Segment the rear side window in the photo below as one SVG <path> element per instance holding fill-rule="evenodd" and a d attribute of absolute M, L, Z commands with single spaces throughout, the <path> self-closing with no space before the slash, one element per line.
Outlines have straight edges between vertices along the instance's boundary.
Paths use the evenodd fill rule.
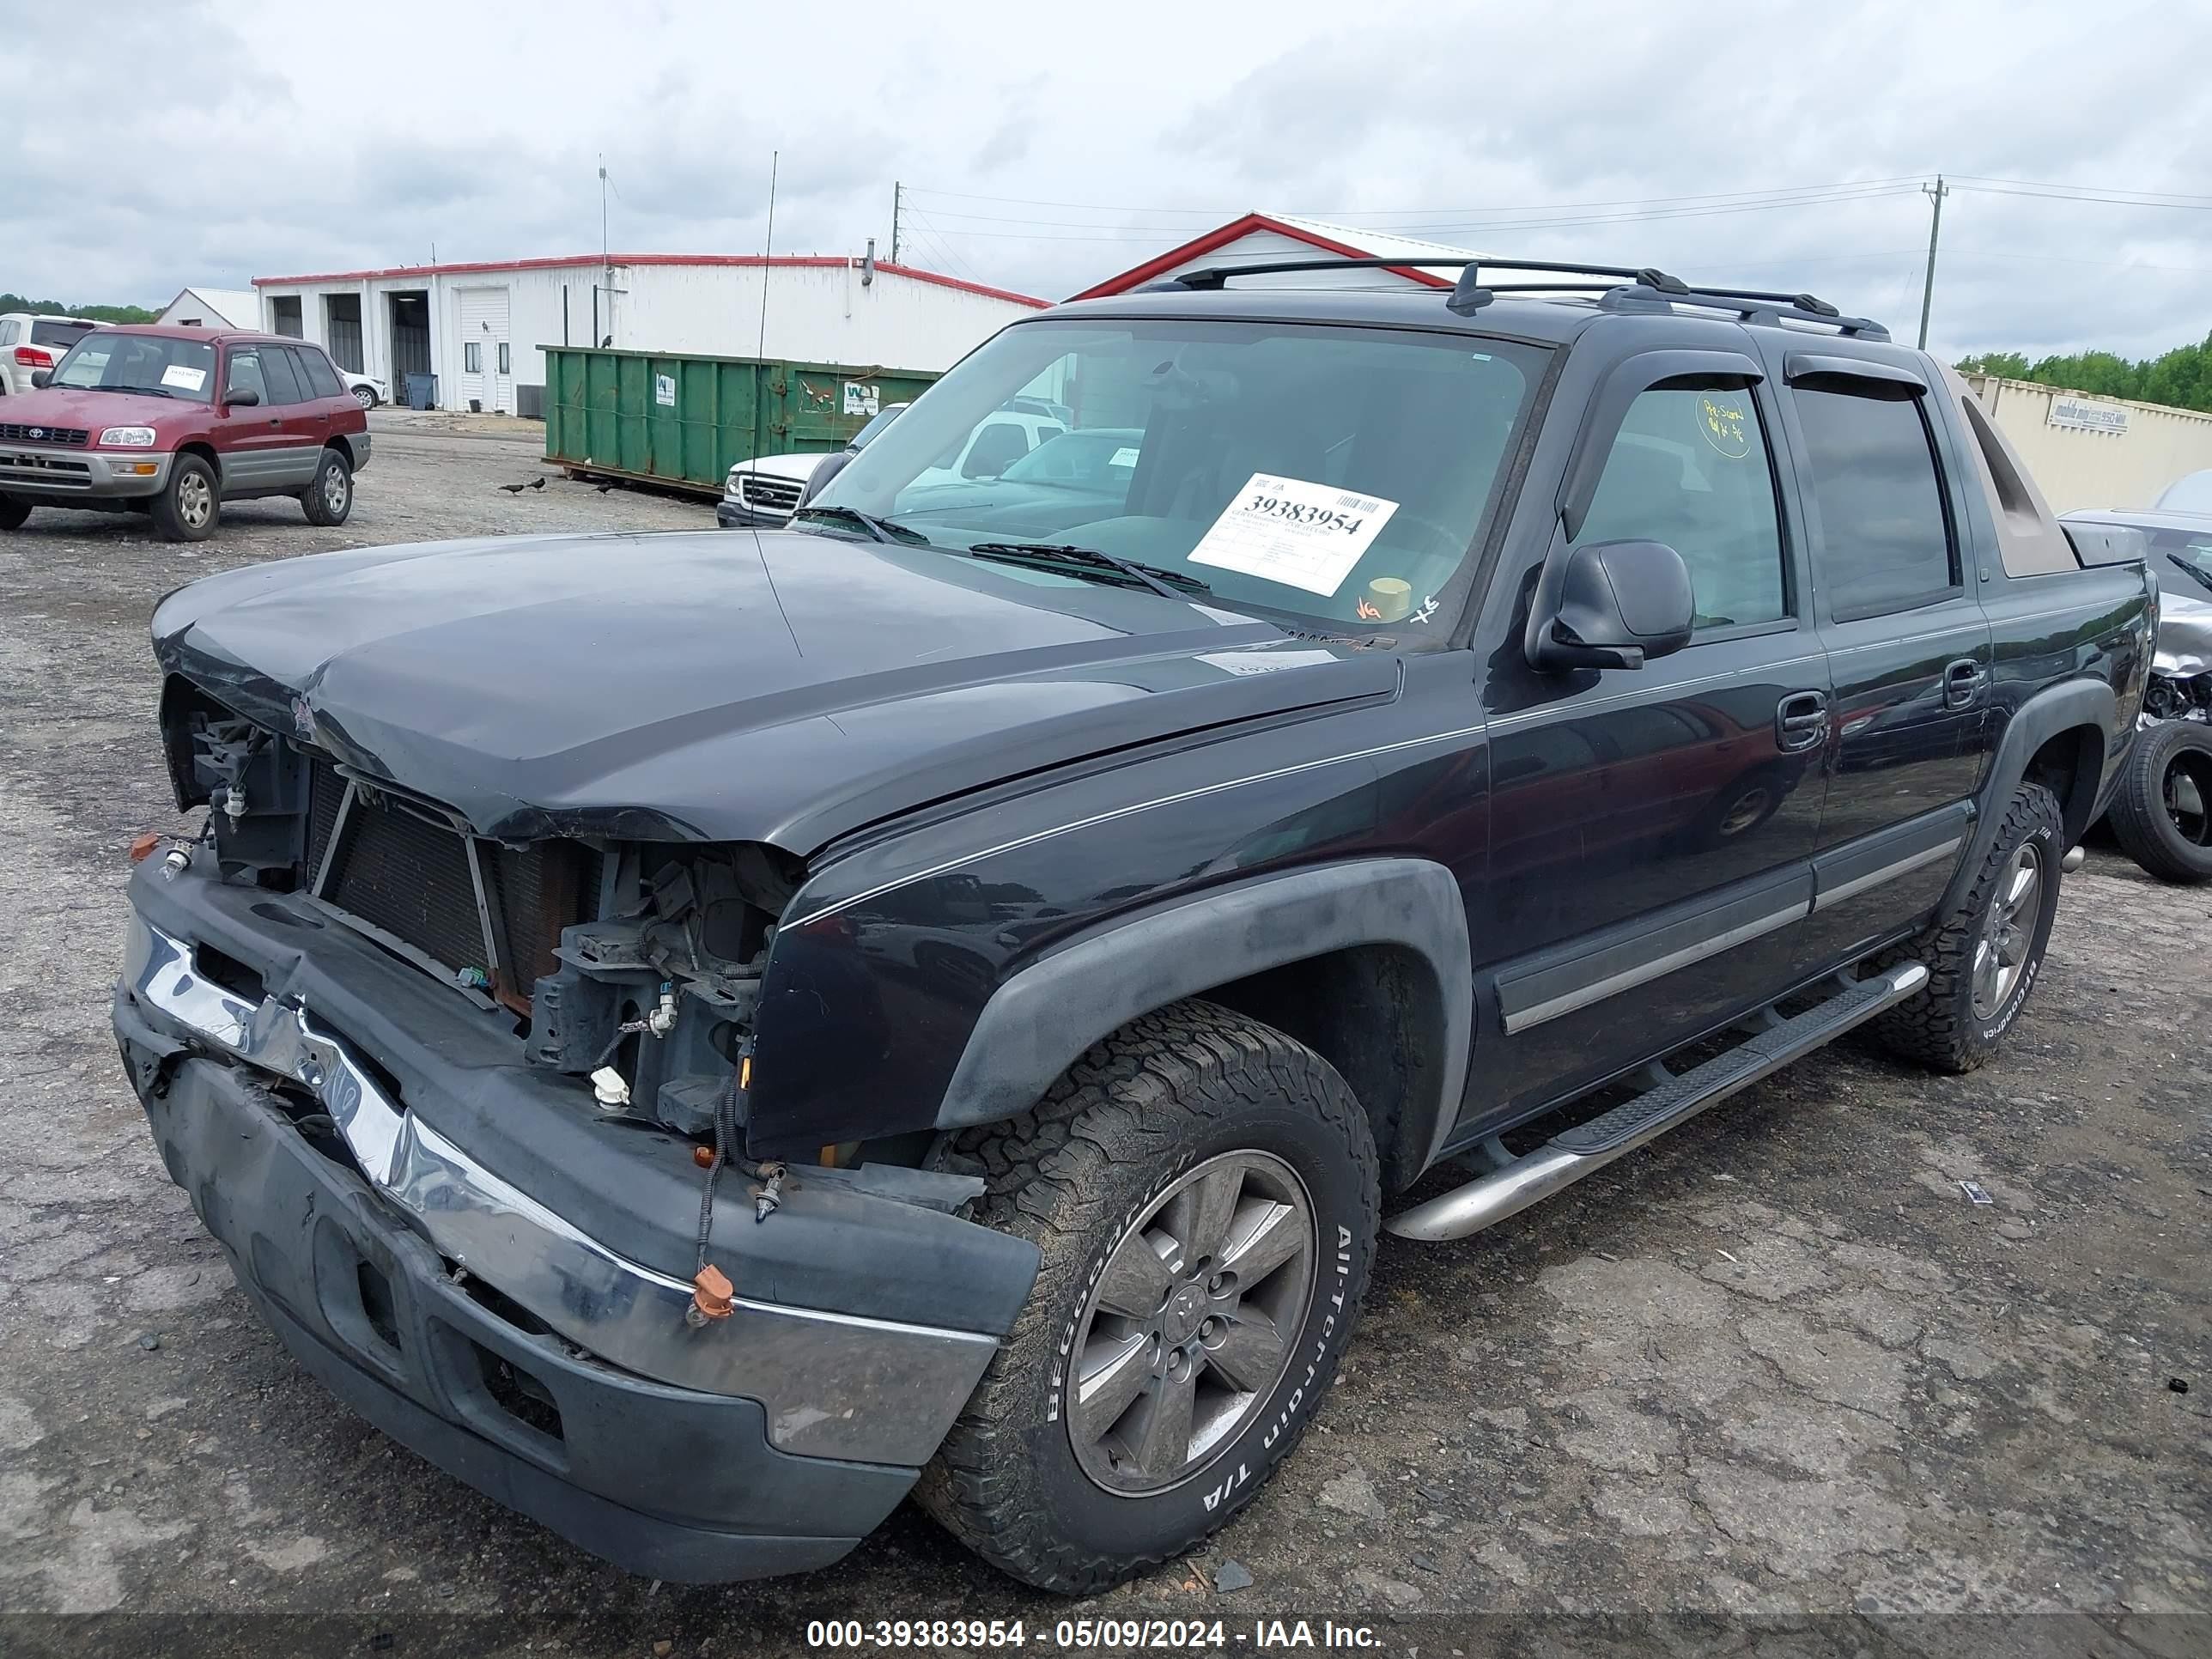
<path fill-rule="evenodd" d="M 0 321 L 0 347 L 10 346 L 16 343 L 17 334 L 20 325 L 15 320 Z"/>
<path fill-rule="evenodd" d="M 264 348 L 261 354 L 263 372 L 267 386 L 266 402 L 277 405 L 295 404 L 307 400 L 294 370 L 292 353 L 281 348 Z"/>
<path fill-rule="evenodd" d="M 319 350 L 310 348 L 299 348 L 294 353 L 304 372 L 310 395 L 319 398 L 331 398 L 345 395 L 345 387 L 327 357 Z"/>
<path fill-rule="evenodd" d="M 30 343 L 67 348 L 92 331 L 89 324 L 33 320 L 30 325 Z"/>
<path fill-rule="evenodd" d="M 1816 580 L 1826 590 L 1831 614 L 1840 622 L 1913 609 L 1944 599 L 1959 586 L 1948 512 L 1926 422 L 1917 398 L 1800 389 L 1794 392 L 1821 532 L 1815 556 Z"/>
<path fill-rule="evenodd" d="M 1759 416 L 1748 391 L 1659 386 L 1636 396 L 1613 443 L 1577 544 L 1637 538 L 1661 542 L 1680 552 L 1691 572 L 1698 627 L 1712 629 L 1778 621 L 1787 615 L 1782 543 L 1771 471 Z"/>

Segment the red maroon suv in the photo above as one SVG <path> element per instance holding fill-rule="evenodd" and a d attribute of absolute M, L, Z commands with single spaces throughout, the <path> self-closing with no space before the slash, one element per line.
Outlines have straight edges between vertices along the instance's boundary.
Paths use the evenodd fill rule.
<path fill-rule="evenodd" d="M 0 529 L 16 530 L 36 505 L 146 513 L 167 540 L 202 540 L 216 529 L 222 501 L 282 495 L 298 497 L 311 524 L 332 526 L 346 520 L 353 502 L 353 477 L 370 459 L 366 416 L 320 348 L 300 340 L 251 333 L 143 327 L 97 329 L 79 340 L 53 369 L 33 375 L 34 391 L 7 400 L 0 426 Z"/>

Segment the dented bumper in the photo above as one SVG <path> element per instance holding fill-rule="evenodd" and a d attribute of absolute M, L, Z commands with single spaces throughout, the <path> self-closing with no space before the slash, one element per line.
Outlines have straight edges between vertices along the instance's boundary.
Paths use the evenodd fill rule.
<path fill-rule="evenodd" d="M 733 1316 L 701 1328 L 684 1322 L 692 1287 L 670 1257 L 696 1224 L 698 1179 L 685 1141 L 593 1121 L 574 1083 L 521 1063 L 511 1015 L 482 1010 L 315 910 L 312 900 L 225 885 L 190 871 L 165 880 L 151 860 L 133 877 L 133 928 L 115 1006 L 116 1031 L 169 1171 L 228 1253 L 240 1284 L 301 1361 L 368 1419 L 471 1484 L 621 1565 L 659 1577 L 716 1579 L 798 1570 L 836 1559 L 896 1503 L 964 1403 L 1034 1277 L 1032 1247 L 932 1210 L 870 1193 L 842 1172 L 796 1173 L 775 1215 L 757 1225 L 740 1181 L 726 1180 L 710 1255 L 738 1286 Z M 542 1166 L 518 1158 L 501 1169 L 487 1116 L 515 1141 L 585 1159 L 602 1222 L 629 1205 L 670 1212 L 628 1217 L 613 1244 L 548 1200 Z M 303 1091 L 329 1117 L 320 1141 L 298 1122 Z M 969 1314 L 944 1322 L 892 1316 L 949 1312 L 963 1289 Z"/>

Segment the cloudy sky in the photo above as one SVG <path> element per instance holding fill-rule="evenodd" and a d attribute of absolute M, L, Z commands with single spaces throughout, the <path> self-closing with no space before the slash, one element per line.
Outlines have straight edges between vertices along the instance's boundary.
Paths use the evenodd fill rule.
<path fill-rule="evenodd" d="M 888 252 L 894 180 L 909 188 L 908 261 L 1056 298 L 1249 209 L 1302 213 L 1528 257 L 1582 257 L 1817 293 L 1912 334 L 1930 216 L 1923 183 L 1950 174 L 1930 345 L 1949 356 L 1992 346 L 2149 353 L 2212 331 L 2212 9 L 2198 0 L 1991 4 L 1892 0 L 1668 8 L 1630 3 L 1336 3 L 905 4 L 459 3 L 324 7 L 233 0 L 100 8 L 96 27 L 0 0 L 0 27 L 35 45 L 0 58 L 0 288 L 67 301 L 161 303 L 186 283 L 244 287 L 253 276 L 597 251 L 605 156 L 609 241 L 619 251 L 757 252 L 763 244 L 771 152 L 781 152 L 775 239 L 779 252 Z"/>

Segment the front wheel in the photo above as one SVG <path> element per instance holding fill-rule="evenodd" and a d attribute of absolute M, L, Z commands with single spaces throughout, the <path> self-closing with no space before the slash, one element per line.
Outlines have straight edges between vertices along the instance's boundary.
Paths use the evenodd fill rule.
<path fill-rule="evenodd" d="M 350 394 L 360 408 L 365 411 L 372 410 L 377 406 L 379 399 L 374 389 L 365 386 L 352 387 Z"/>
<path fill-rule="evenodd" d="M 1963 1074 L 1991 1059 L 2033 990 L 2055 919 L 2064 842 L 2063 818 L 2056 797 L 2041 784 L 2026 783 L 2016 791 L 1997 827 L 1996 836 L 1965 896 L 1899 957 L 1923 963 L 1930 975 L 1921 991 L 1872 1022 L 1871 1032 L 1891 1050 L 1938 1072 Z"/>
<path fill-rule="evenodd" d="M 149 511 L 161 538 L 170 541 L 199 541 L 212 534 L 220 519 L 220 492 L 214 467 L 200 456 L 187 453 L 176 456 L 167 487 L 152 499 Z"/>
<path fill-rule="evenodd" d="M 33 508 L 29 503 L 10 495 L 0 495 L 0 531 L 11 532 L 20 528 L 27 520 Z"/>
<path fill-rule="evenodd" d="M 301 498 L 307 520 L 317 526 L 333 527 L 343 524 L 349 515 L 353 500 L 353 483 L 350 467 L 343 456 L 335 448 L 325 449 L 313 483 Z"/>
<path fill-rule="evenodd" d="M 1139 1019 L 1093 1047 L 1031 1111 L 1010 1122 L 957 1133 L 939 1161 L 988 1182 L 976 1218 L 1033 1241 L 1043 1259 L 1028 1304 L 916 1491 L 917 1500 L 957 1537 L 1018 1579 L 1066 1594 L 1091 1593 L 1188 1548 L 1242 1509 L 1295 1444 L 1330 1382 L 1353 1325 L 1377 1235 L 1379 1200 L 1376 1155 L 1364 1114 L 1338 1073 L 1316 1054 L 1275 1029 L 1210 1004 L 1186 1001 Z"/>
<path fill-rule="evenodd" d="M 2106 818 L 2123 848 L 2147 872 L 2166 881 L 2187 884 L 2212 879 L 2212 726 L 2196 720 L 2175 720 L 2154 723 L 2137 734 Z"/>

